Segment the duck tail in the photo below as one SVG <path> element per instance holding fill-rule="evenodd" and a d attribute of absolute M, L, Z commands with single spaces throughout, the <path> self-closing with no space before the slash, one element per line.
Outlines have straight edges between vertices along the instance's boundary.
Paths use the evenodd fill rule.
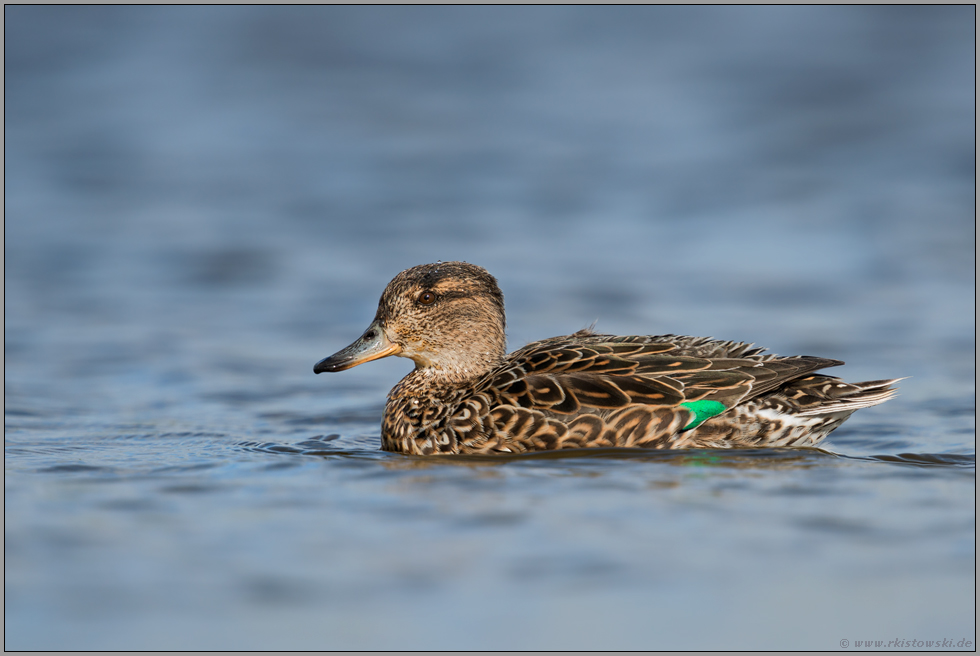
<path fill-rule="evenodd" d="M 891 386 L 905 378 L 869 381 L 857 383 L 846 383 L 837 378 L 826 376 L 812 376 L 792 382 L 784 388 L 784 394 L 798 402 L 802 408 L 796 414 L 800 416 L 813 416 L 844 412 L 849 412 L 883 403 L 896 395 L 898 390 Z"/>

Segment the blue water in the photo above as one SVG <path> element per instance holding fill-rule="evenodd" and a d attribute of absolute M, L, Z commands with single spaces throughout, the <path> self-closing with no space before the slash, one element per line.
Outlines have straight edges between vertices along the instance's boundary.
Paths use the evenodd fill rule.
<path fill-rule="evenodd" d="M 975 7 L 947 7 L 190 8 L 7 6 L 5 10 L 5 643 L 6 649 L 836 649 L 865 640 L 975 640 Z M 338 374 L 313 376 L 312 364 L 351 342 L 368 325 L 387 280 L 406 267 L 441 259 L 474 261 L 496 274 L 507 300 L 509 347 L 588 326 L 618 334 L 682 333 L 756 342 L 782 355 L 809 354 L 848 361 L 833 373 L 853 381 L 906 376 L 897 399 L 856 414 L 817 450 L 653 453 L 639 450 L 501 458 L 413 458 L 378 451 L 384 395 L 412 365 L 395 357 Z"/>

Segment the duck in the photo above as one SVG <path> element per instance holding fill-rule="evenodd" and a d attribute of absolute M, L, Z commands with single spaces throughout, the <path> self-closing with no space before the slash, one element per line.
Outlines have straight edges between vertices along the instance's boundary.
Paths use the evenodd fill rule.
<path fill-rule="evenodd" d="M 749 343 L 668 334 L 619 336 L 595 333 L 591 328 L 535 342 L 506 354 L 504 298 L 496 279 L 486 269 L 463 261 L 417 265 L 396 275 L 383 291 L 374 320 L 355 342 L 315 364 L 314 373 L 339 372 L 379 358 L 397 356 L 412 359 L 416 366 L 388 394 L 381 422 L 382 450 L 417 456 L 457 454 L 505 455 L 564 449 L 612 448 L 693 449 L 814 447 L 857 410 L 882 403 L 894 396 L 896 379 L 849 383 L 816 371 L 845 364 L 839 360 L 809 356 L 779 357 Z"/>

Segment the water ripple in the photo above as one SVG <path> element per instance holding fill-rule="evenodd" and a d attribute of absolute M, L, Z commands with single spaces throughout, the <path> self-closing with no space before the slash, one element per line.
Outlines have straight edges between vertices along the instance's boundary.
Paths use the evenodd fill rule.
<path fill-rule="evenodd" d="M 877 455 L 852 458 L 854 459 L 922 467 L 949 467 L 963 469 L 975 469 L 975 455 L 963 454 L 902 453 L 895 455 Z"/>
<path fill-rule="evenodd" d="M 895 455 L 849 456 L 818 448 L 776 449 L 705 449 L 665 450 L 634 448 L 603 448 L 569 449 L 518 454 L 479 455 L 406 456 L 377 450 L 340 448 L 334 442 L 342 437 L 338 433 L 311 438 L 294 444 L 246 441 L 238 443 L 238 447 L 250 452 L 274 454 L 289 454 L 319 457 L 349 456 L 362 457 L 367 454 L 399 458 L 420 464 L 495 465 L 533 461 L 599 461 L 622 460 L 659 462 L 682 466 L 745 468 L 797 467 L 802 468 L 831 463 L 836 459 L 922 467 L 942 467 L 958 469 L 975 469 L 975 455 L 963 454 L 902 453 Z"/>

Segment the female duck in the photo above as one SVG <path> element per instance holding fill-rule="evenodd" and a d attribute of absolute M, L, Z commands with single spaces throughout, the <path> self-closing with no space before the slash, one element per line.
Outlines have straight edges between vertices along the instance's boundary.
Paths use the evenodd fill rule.
<path fill-rule="evenodd" d="M 397 275 L 384 290 L 374 321 L 355 343 L 314 365 L 314 373 L 341 371 L 368 361 L 392 355 L 411 358 L 417 366 L 388 395 L 382 426 L 382 449 L 409 454 L 498 454 L 569 448 L 610 447 L 641 447 L 662 449 L 814 446 L 859 408 L 875 405 L 894 396 L 894 379 L 851 384 L 813 371 L 844 362 L 808 356 L 776 357 L 746 343 L 680 336 L 616 336 L 595 334 L 588 330 L 534 342 L 506 356 L 504 300 L 495 278 L 482 268 L 461 261 L 416 266 Z"/>

